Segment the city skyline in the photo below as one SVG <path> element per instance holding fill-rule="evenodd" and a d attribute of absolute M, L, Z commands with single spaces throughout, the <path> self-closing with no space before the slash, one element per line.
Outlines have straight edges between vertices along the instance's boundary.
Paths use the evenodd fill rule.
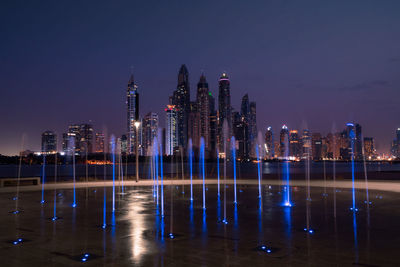
<path fill-rule="evenodd" d="M 257 3 L 251 6 L 233 2 L 228 4 L 207 2 L 186 6 L 175 2 L 159 4 L 155 9 L 152 3 L 130 3 L 125 7 L 99 2 L 97 10 L 91 9 L 86 2 L 81 5 L 86 12 L 77 12 L 73 4 L 60 11 L 56 5 L 44 2 L 35 5 L 27 4 L 22 8 L 18 3 L 2 2 L 3 15 L 1 19 L 6 28 L 1 30 L 5 41 L 1 45 L 1 63 L 2 96 L 0 105 L 1 113 L 0 154 L 17 154 L 21 146 L 21 135 L 26 132 L 25 149 L 40 150 L 40 136 L 46 130 L 53 130 L 60 136 L 71 123 L 91 123 L 98 129 L 106 128 L 117 136 L 126 132 L 126 122 L 124 105 L 126 85 L 132 66 L 142 101 L 141 117 L 150 112 L 158 113 L 163 127 L 163 109 L 176 86 L 176 74 L 182 64 L 186 64 L 189 72 L 190 95 L 195 96 L 197 82 L 203 72 L 206 76 L 210 91 L 214 97 L 218 95 L 218 79 L 225 70 L 230 79 L 231 105 L 239 112 L 242 98 L 247 92 L 252 100 L 257 100 L 257 124 L 263 135 L 269 125 L 276 131 L 284 124 L 300 131 L 304 128 L 326 135 L 336 125 L 337 132 L 348 122 L 356 122 L 363 126 L 363 133 L 375 138 L 378 151 L 388 153 L 396 131 L 400 126 L 399 117 L 400 81 L 398 77 L 400 39 L 395 26 L 399 24 L 400 3 L 393 1 L 379 4 L 373 1 L 355 1 L 351 3 L 321 3 L 315 0 L 304 3 Z M 206 12 L 209 20 L 200 23 L 199 14 Z M 129 10 L 144 10 L 130 19 Z M 182 19 L 186 22 L 183 30 L 177 31 Z M 134 27 L 139 20 L 147 26 L 142 28 Z M 101 16 L 111 9 L 115 11 L 114 15 Z M 112 37 L 107 41 L 103 37 L 103 30 Z M 223 14 L 217 11 L 224 8 L 228 11 Z M 200 38 L 206 37 L 207 42 L 199 42 Z M 58 18 L 51 17 L 53 13 L 60 14 Z M 86 20 L 88 13 L 94 20 Z M 157 45 L 162 38 L 164 46 Z"/>

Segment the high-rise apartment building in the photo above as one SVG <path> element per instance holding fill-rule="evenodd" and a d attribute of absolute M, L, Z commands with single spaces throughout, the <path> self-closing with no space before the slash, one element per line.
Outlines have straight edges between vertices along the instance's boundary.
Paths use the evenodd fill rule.
<path fill-rule="evenodd" d="M 210 94 L 206 78 L 203 73 L 200 78 L 199 82 L 197 85 L 197 95 L 196 99 L 198 116 L 199 136 L 204 138 L 205 150 L 209 152 L 210 146 L 210 98 L 209 100 Z M 199 147 L 199 144 L 195 144 L 195 145 Z"/>
<path fill-rule="evenodd" d="M 230 85 L 230 81 L 226 73 L 222 73 L 221 77 L 219 79 L 219 84 L 218 107 L 218 143 L 220 151 L 223 151 L 224 147 L 224 141 L 225 143 L 224 137 L 226 134 L 227 138 L 227 142 L 229 141 L 232 135 L 232 110 L 231 106 Z M 227 126 L 226 133 L 224 133 L 224 122 Z M 229 144 L 226 145 L 229 147 Z"/>
<path fill-rule="evenodd" d="M 165 108 L 166 116 L 166 135 L 165 154 L 168 155 L 174 155 L 174 152 L 179 148 L 178 135 L 177 119 L 178 115 L 176 108 L 174 105 L 168 105 L 166 109 Z"/>
<path fill-rule="evenodd" d="M 105 137 L 103 133 L 96 133 L 95 136 L 95 148 L 94 152 L 97 153 L 104 153 L 105 145 Z"/>
<path fill-rule="evenodd" d="M 170 98 L 170 104 L 175 106 L 175 108 L 177 115 L 177 122 L 178 142 L 178 146 L 186 148 L 188 140 L 188 120 L 190 109 L 190 92 L 189 77 L 189 73 L 186 66 L 183 64 L 180 68 L 178 75 L 178 80 L 177 89 L 173 93 L 173 94 Z"/>
<path fill-rule="evenodd" d="M 139 98 L 138 87 L 135 83 L 133 74 L 131 75 L 127 87 L 126 94 L 127 116 L 127 126 L 128 148 L 128 153 L 133 155 L 136 151 L 136 143 L 139 138 L 136 138 L 136 133 L 138 129 L 136 129 L 135 123 L 140 122 L 139 115 Z"/>
<path fill-rule="evenodd" d="M 265 135 L 265 150 L 267 159 L 272 159 L 275 157 L 275 153 L 274 138 L 272 127 L 268 126 Z"/>
<path fill-rule="evenodd" d="M 47 154 L 52 154 L 57 152 L 57 135 L 52 131 L 46 131 L 42 133 L 41 140 L 41 152 Z"/>
<path fill-rule="evenodd" d="M 158 132 L 159 119 L 158 114 L 153 112 L 148 112 L 143 119 L 143 125 L 142 130 L 143 128 L 143 135 L 142 133 L 143 139 L 143 143 L 142 141 L 143 147 L 143 154 L 146 155 L 151 155 L 151 150 L 153 143 L 154 138 L 157 136 Z"/>

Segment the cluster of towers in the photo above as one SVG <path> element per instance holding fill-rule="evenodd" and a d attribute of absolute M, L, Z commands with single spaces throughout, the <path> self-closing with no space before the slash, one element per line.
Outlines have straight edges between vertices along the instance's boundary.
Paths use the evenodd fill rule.
<path fill-rule="evenodd" d="M 250 102 L 247 93 L 243 98 L 240 112 L 235 112 L 231 105 L 230 81 L 228 76 L 224 71 L 218 81 L 218 106 L 216 107 L 215 98 L 210 90 L 205 74 L 201 75 L 198 82 L 195 100 L 191 100 L 190 91 L 189 73 L 186 66 L 182 65 L 179 70 L 177 87 L 169 98 L 169 102 L 165 109 L 165 128 L 158 132 L 158 116 L 154 113 L 149 113 L 142 120 L 139 115 L 139 94 L 132 75 L 128 84 L 127 95 L 127 105 L 128 143 L 129 153 L 135 154 L 134 146 L 138 145 L 140 155 L 147 155 L 153 139 L 157 136 L 163 144 L 163 150 L 165 155 L 173 155 L 186 150 L 191 139 L 193 151 L 199 150 L 201 137 L 204 139 L 205 157 L 215 157 L 218 151 L 223 151 L 223 144 L 227 143 L 229 148 L 232 135 L 236 137 L 236 144 L 238 151 L 238 157 L 245 159 L 255 155 L 254 146 L 257 134 L 256 115 L 256 102 Z M 138 134 L 138 140 L 135 139 Z"/>
<path fill-rule="evenodd" d="M 218 152 L 220 157 L 224 157 L 224 147 L 236 147 L 238 160 L 249 160 L 256 157 L 255 145 L 262 145 L 261 154 L 265 159 L 280 159 L 284 158 L 301 159 L 310 156 L 313 160 L 330 159 L 349 160 L 353 155 L 356 160 L 360 160 L 365 156 L 368 160 L 377 158 L 374 141 L 372 137 L 362 137 L 362 127 L 356 123 L 348 123 L 343 131 L 328 134 L 324 136 L 320 133 L 305 129 L 301 132 L 283 125 L 279 133 L 279 137 L 275 139 L 272 127 L 267 128 L 264 136 L 257 131 L 256 102 L 250 101 L 248 94 L 243 95 L 239 111 L 235 111 L 231 104 L 230 80 L 226 72 L 222 73 L 218 81 L 218 98 L 217 103 L 210 89 L 205 74 L 201 75 L 197 84 L 196 98 L 192 100 L 190 94 L 189 72 L 186 66 L 182 65 L 179 70 L 177 86 L 169 98 L 169 102 L 165 109 L 165 128 L 160 128 L 158 113 L 150 112 L 142 117 L 139 112 L 140 103 L 138 87 L 132 74 L 129 79 L 126 91 L 126 134 L 116 139 L 119 151 L 126 154 L 138 154 L 142 156 L 150 155 L 154 139 L 157 137 L 162 147 L 163 154 L 170 155 L 179 154 L 187 150 L 191 139 L 192 148 L 196 153 L 200 148 L 200 140 L 204 138 L 205 158 L 215 158 Z M 72 148 L 75 153 L 82 154 L 108 152 L 107 143 L 104 133 L 94 133 L 92 124 L 88 123 L 70 125 L 67 132 L 62 135 L 62 152 L 71 153 Z M 42 153 L 57 153 L 57 135 L 52 131 L 44 131 L 42 135 Z M 400 158 L 400 127 L 396 132 L 396 139 L 391 143 L 391 155 Z M 235 136 L 235 144 L 231 144 L 231 137 Z M 352 130 L 354 134 L 354 139 L 349 135 Z"/>
<path fill-rule="evenodd" d="M 367 160 L 376 158 L 376 152 L 373 137 L 362 137 L 362 128 L 359 124 L 347 123 L 344 130 L 336 133 L 330 133 L 325 136 L 317 132 L 311 132 L 305 128 L 300 136 L 299 130 L 289 130 L 287 126 L 283 125 L 279 135 L 279 139 L 275 141 L 272 127 L 268 127 L 265 136 L 265 146 L 266 158 L 271 159 L 283 159 L 288 157 L 292 159 L 304 159 L 309 157 L 315 160 L 329 159 L 344 160 L 349 160 L 353 157 L 357 160 L 362 160 L 365 156 Z"/>

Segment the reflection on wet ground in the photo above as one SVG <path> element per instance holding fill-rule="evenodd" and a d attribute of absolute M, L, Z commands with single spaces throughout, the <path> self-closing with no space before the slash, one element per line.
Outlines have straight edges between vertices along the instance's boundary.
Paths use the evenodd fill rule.
<path fill-rule="evenodd" d="M 111 212 L 112 188 L 107 188 L 107 227 L 102 230 L 103 216 L 103 188 L 77 189 L 77 208 L 72 208 L 72 190 L 60 190 L 58 196 L 57 215 L 60 219 L 53 221 L 52 191 L 46 192 L 44 205 L 40 204 L 41 192 L 22 192 L 19 198 L 21 211 L 18 215 L 10 213 L 14 206 L 13 194 L 3 193 L 0 200 L 2 213 L 0 224 L 1 243 L 0 254 L 3 266 L 69 266 L 83 264 L 97 266 L 101 265 L 170 266 L 225 266 L 263 265 L 278 266 L 282 265 L 301 266 L 307 265 L 318 266 L 398 266 L 400 262 L 397 256 L 400 239 L 400 194 L 389 192 L 369 191 L 371 203 L 368 210 L 365 202 L 365 190 L 356 191 L 358 212 L 354 213 L 349 209 L 352 204 L 351 189 L 337 189 L 336 218 L 334 218 L 334 206 L 333 189 L 329 188 L 325 197 L 323 188 L 312 188 L 310 208 L 310 231 L 305 231 L 306 221 L 306 190 L 301 187 L 293 187 L 291 193 L 293 204 L 292 208 L 282 206 L 283 188 L 265 185 L 262 189 L 262 200 L 258 200 L 258 186 L 238 185 L 238 205 L 234 206 L 232 187 L 227 188 L 226 218 L 228 223 L 223 223 L 224 201 L 217 198 L 217 186 L 208 186 L 206 192 L 207 206 L 205 211 L 202 207 L 202 186 L 194 186 L 194 202 L 190 202 L 190 195 L 182 193 L 181 186 L 165 185 L 165 217 L 161 217 L 150 187 L 128 187 L 125 194 L 117 194 L 116 213 Z M 173 209 L 171 209 L 171 189 L 173 193 Z"/>

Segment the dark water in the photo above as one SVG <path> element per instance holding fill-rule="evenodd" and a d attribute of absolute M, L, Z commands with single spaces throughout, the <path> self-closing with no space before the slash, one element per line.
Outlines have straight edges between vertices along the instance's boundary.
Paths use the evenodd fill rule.
<path fill-rule="evenodd" d="M 392 173 L 400 173 L 400 164 L 384 162 L 367 162 L 367 168 L 369 172 Z M 257 165 L 254 163 L 237 163 L 237 172 L 238 178 L 254 178 L 257 174 Z M 283 168 L 283 163 L 275 162 L 264 162 L 262 169 L 264 176 L 272 175 L 279 176 Z M 21 172 L 21 177 L 40 177 L 42 174 L 42 165 L 22 165 Z M 181 162 L 172 164 L 169 162 L 164 162 L 164 170 L 167 177 L 181 178 Z M 104 165 L 88 165 L 88 174 L 91 179 L 103 179 L 104 175 Z M 0 177 L 17 177 L 18 171 L 18 165 L 0 165 Z M 72 176 L 73 170 L 72 165 L 59 165 L 57 170 L 59 179 L 70 180 Z M 336 172 L 339 174 L 349 174 L 351 171 L 351 166 L 349 162 L 336 162 Z M 304 174 L 304 162 L 292 162 L 290 165 L 290 173 L 296 175 Z M 317 175 L 320 179 L 323 172 L 323 162 L 311 162 L 311 171 L 312 175 Z M 150 177 L 150 165 L 147 163 L 141 163 L 139 168 L 140 177 L 145 179 Z M 217 163 L 206 163 L 206 172 L 207 177 L 217 177 Z M 135 176 L 135 163 L 122 165 L 124 175 Z M 76 176 L 83 179 L 86 175 L 86 165 L 76 165 Z M 51 180 L 54 175 L 54 165 L 48 165 L 45 170 L 47 178 Z M 327 174 L 331 176 L 333 169 L 333 163 L 327 161 L 325 166 Z M 112 178 L 112 165 L 107 165 L 105 170 L 107 179 Z M 355 162 L 357 174 L 363 172 L 363 162 Z M 193 175 L 196 176 L 199 172 L 198 163 L 193 163 Z M 186 161 L 184 167 L 185 177 L 189 172 L 189 167 Z M 227 170 L 229 175 L 232 176 L 232 164 L 228 164 Z M 221 162 L 220 169 L 221 175 L 224 169 Z M 389 179 L 400 179 L 398 176 L 386 178 Z M 118 175 L 118 167 L 116 167 L 116 175 Z"/>
<path fill-rule="evenodd" d="M 194 188 L 194 201 L 192 206 L 187 195 L 182 195 L 182 187 L 165 185 L 165 217 L 161 218 L 150 188 L 126 188 L 129 194 L 117 196 L 117 210 L 114 215 L 110 212 L 112 189 L 107 188 L 107 223 L 114 223 L 113 227 L 102 230 L 103 188 L 77 190 L 77 208 L 71 208 L 72 190 L 59 190 L 57 215 L 63 219 L 54 222 L 49 219 L 53 213 L 52 192 L 45 192 L 45 206 L 40 206 L 41 192 L 21 192 L 20 205 L 23 212 L 16 216 L 8 213 L 14 206 L 11 194 L 2 194 L 0 201 L 2 215 L 0 219 L 0 234 L 2 238 L 0 253 L 3 266 L 79 266 L 83 253 L 91 254 L 86 264 L 97 266 L 242 266 L 399 266 L 398 247 L 400 240 L 400 212 L 400 195 L 388 192 L 370 191 L 371 206 L 368 214 L 365 202 L 365 191 L 359 189 L 356 195 L 359 212 L 354 214 L 348 209 L 351 205 L 351 190 L 337 190 L 337 218 L 333 218 L 333 190 L 328 188 L 328 197 L 322 197 L 322 189 L 313 188 L 311 194 L 312 201 L 310 207 L 312 235 L 303 231 L 306 224 L 306 193 L 304 188 L 292 188 L 293 208 L 282 207 L 282 193 L 278 186 L 264 186 L 261 207 L 257 195 L 257 186 L 238 186 L 238 206 L 233 205 L 232 187 L 227 188 L 227 224 L 220 223 L 223 213 L 223 202 L 216 199 L 216 186 L 208 186 L 205 212 L 201 207 L 202 195 L 200 185 Z M 26 241 L 14 246 L 9 242 L 19 237 Z M 269 248 L 271 253 L 257 250 L 262 244 Z M 171 229 L 175 236 L 172 240 L 167 237 Z M 171 189 L 173 199 L 171 203 Z"/>

